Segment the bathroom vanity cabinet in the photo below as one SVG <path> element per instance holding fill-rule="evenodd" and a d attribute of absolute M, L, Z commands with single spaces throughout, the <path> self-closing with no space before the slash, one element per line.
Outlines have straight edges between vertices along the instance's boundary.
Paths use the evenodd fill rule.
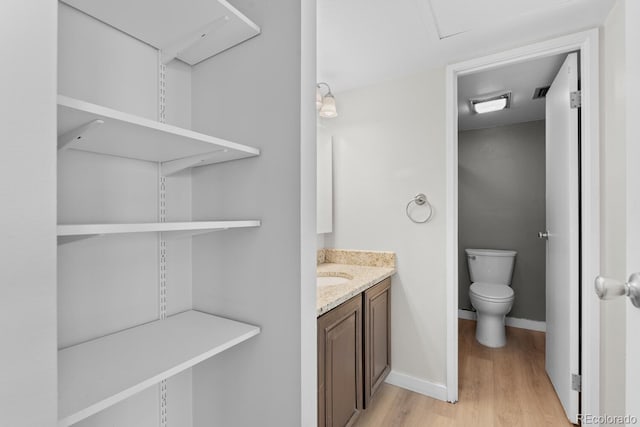
<path fill-rule="evenodd" d="M 352 425 L 364 408 L 363 404 L 362 369 L 363 365 L 362 354 L 362 296 L 358 295 L 330 311 L 318 319 L 318 426 L 339 427 Z"/>
<path fill-rule="evenodd" d="M 391 279 L 387 278 L 326 313 L 318 318 L 318 425 L 322 427 L 343 427 L 352 425 L 369 402 L 390 371 L 390 291 Z"/>
<path fill-rule="evenodd" d="M 364 315 L 364 335 L 365 339 L 364 356 L 364 407 L 368 407 L 370 401 L 390 371 L 391 356 L 390 337 L 391 330 L 390 303 L 391 279 L 387 278 L 363 293 Z"/>

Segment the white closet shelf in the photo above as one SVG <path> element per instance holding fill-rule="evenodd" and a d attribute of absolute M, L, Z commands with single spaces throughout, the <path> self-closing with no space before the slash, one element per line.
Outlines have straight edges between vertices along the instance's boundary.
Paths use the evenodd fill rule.
<path fill-rule="evenodd" d="M 144 118 L 58 94 L 58 150 L 73 149 L 128 158 L 162 163 L 163 173 L 168 175 L 187 168 L 256 156 L 260 154 L 259 149 Z"/>
<path fill-rule="evenodd" d="M 59 398 L 59 427 L 69 426 L 191 367 L 260 333 L 259 327 L 215 316 L 192 310 L 149 323 L 58 351 Z"/>
<path fill-rule="evenodd" d="M 178 58 L 190 65 L 194 65 L 210 57 L 230 48 L 259 34 L 261 29 L 253 22 L 225 0 L 135 0 L 61 0 L 65 3 L 117 29 L 162 51 L 165 64 L 173 59 Z"/>
<path fill-rule="evenodd" d="M 61 225 L 57 225 L 57 233 L 58 237 L 91 236 L 100 235 L 134 233 L 157 232 L 177 233 L 179 235 L 190 235 L 235 228 L 242 228 L 259 227 L 262 221 L 256 220 L 244 220 L 242 221 L 203 221 L 181 222 L 146 223 L 94 224 L 83 224 Z"/>

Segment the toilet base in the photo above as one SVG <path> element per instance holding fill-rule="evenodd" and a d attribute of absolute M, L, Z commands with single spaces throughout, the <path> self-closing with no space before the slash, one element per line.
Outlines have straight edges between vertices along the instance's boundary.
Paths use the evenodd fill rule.
<path fill-rule="evenodd" d="M 506 345 L 505 315 L 485 314 L 477 312 L 476 339 L 482 345 L 493 348 L 498 348 Z"/>

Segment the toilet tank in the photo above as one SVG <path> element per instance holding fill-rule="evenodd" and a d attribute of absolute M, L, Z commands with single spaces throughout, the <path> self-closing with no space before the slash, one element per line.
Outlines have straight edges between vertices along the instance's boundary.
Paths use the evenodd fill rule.
<path fill-rule="evenodd" d="M 470 277 L 472 283 L 488 283 L 510 285 L 512 276 L 515 259 L 517 252 L 510 250 L 472 249 L 465 249 L 469 269 Z"/>

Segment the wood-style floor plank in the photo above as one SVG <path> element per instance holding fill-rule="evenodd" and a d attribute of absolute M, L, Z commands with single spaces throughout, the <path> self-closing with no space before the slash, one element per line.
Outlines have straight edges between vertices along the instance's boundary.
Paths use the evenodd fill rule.
<path fill-rule="evenodd" d="M 545 340 L 544 333 L 507 327 L 507 345 L 499 349 L 493 349 L 482 346 L 475 339 L 475 322 L 460 319 L 459 327 L 459 402 L 451 404 L 434 399 L 385 383 L 377 393 L 368 409 L 362 413 L 354 427 L 457 427 L 461 426 L 494 427 L 572 427 L 569 422 L 548 378 L 544 369 Z"/>

